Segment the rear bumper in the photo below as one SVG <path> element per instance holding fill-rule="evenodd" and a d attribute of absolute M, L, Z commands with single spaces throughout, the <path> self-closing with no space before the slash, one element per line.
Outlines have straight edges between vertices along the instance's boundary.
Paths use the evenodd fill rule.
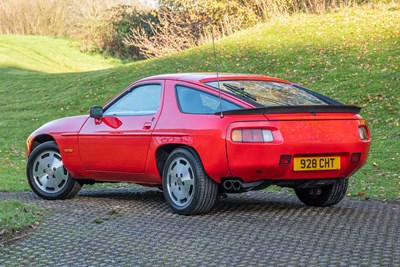
<path fill-rule="evenodd" d="M 366 161 L 368 156 L 369 144 L 368 145 L 356 146 L 351 150 L 346 151 L 327 147 L 320 147 L 318 151 L 310 150 L 308 154 L 302 153 L 296 153 L 294 148 L 288 149 L 273 147 L 236 147 L 236 157 L 229 157 L 229 166 L 233 177 L 241 178 L 245 182 L 250 182 L 260 180 L 282 180 L 313 179 L 336 178 L 346 178 L 350 176 L 360 168 Z M 294 171 L 293 158 L 301 156 L 340 156 L 341 160 L 341 166 L 340 170 L 301 171 Z M 286 166 L 279 165 L 281 155 L 291 155 L 292 157 L 290 164 Z M 352 153 L 361 153 L 360 161 L 356 163 L 351 163 L 350 158 Z"/>
<path fill-rule="evenodd" d="M 315 138 L 296 138 L 296 136 L 291 136 L 287 138 L 277 130 L 274 134 L 275 140 L 271 143 L 237 143 L 227 139 L 227 150 L 229 166 L 232 176 L 239 178 L 244 182 L 252 182 L 262 180 L 301 180 L 318 179 L 347 178 L 356 172 L 367 160 L 370 147 L 370 140 L 366 141 L 361 141 L 358 136 L 348 136 L 334 140 L 322 140 Z M 293 158 L 298 157 L 308 157 L 311 156 L 339 156 L 341 165 L 339 170 L 299 171 L 294 171 Z M 285 166 L 280 165 L 280 161 L 281 155 L 291 155 L 291 162 Z M 352 153 L 360 153 L 361 156 L 359 162 L 351 163 L 350 160 Z M 353 130 L 357 132 L 356 124 Z"/>

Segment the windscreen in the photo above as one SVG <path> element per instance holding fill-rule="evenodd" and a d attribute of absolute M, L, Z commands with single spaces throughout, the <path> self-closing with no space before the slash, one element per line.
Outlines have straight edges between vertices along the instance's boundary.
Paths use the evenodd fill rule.
<path fill-rule="evenodd" d="M 283 83 L 268 81 L 237 80 L 236 80 L 232 81 L 220 81 L 219 85 L 221 89 L 227 91 L 236 95 L 252 104 L 262 105 L 266 107 L 271 106 L 296 106 L 319 105 L 325 105 L 329 104 L 320 98 L 317 93 L 313 94 L 309 92 L 309 91 L 293 85 Z M 218 83 L 217 81 L 205 83 L 208 85 L 218 89 Z"/>

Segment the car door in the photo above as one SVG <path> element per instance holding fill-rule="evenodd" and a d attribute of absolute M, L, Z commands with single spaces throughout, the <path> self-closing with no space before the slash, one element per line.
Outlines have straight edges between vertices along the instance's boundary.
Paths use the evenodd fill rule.
<path fill-rule="evenodd" d="M 161 111 L 162 95 L 162 82 L 158 83 L 150 83 L 137 85 L 130 89 L 106 106 L 102 118 L 89 118 L 80 131 L 78 138 L 81 161 L 84 169 L 95 171 L 108 171 L 138 173 L 143 173 L 145 169 L 149 145 L 152 133 Z"/>

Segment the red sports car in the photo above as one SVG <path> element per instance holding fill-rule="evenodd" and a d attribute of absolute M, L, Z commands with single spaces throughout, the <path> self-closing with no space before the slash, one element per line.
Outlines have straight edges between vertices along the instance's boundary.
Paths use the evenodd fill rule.
<path fill-rule="evenodd" d="M 348 180 L 367 160 L 371 139 L 367 124 L 359 114 L 360 108 L 346 105 L 315 92 L 284 80 L 258 75 L 193 73 L 152 76 L 136 82 L 103 106 L 92 106 L 88 115 L 65 118 L 47 123 L 30 135 L 27 141 L 27 177 L 32 190 L 38 195 L 46 199 L 64 199 L 74 196 L 84 184 L 99 182 L 130 182 L 162 189 L 166 200 L 173 211 L 180 214 L 196 214 L 208 212 L 215 202 L 219 193 L 232 193 L 263 189 L 271 185 L 293 188 L 299 199 L 308 206 L 331 206 L 342 200 L 347 190 Z"/>

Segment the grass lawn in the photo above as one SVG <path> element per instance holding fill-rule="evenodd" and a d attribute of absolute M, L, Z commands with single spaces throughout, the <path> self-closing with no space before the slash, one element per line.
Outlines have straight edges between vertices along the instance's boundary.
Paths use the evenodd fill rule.
<path fill-rule="evenodd" d="M 0 201 L 0 240 L 7 238 L 15 234 L 19 231 L 27 228 L 33 225 L 38 225 L 44 213 L 44 210 L 35 206 L 31 205 L 27 205 L 22 203 L 18 201 L 13 201 Z"/>
<path fill-rule="evenodd" d="M 383 200 L 400 198 L 400 54 L 400 4 L 387 4 L 383 5 L 349 8 L 321 15 L 298 15 L 277 18 L 216 42 L 220 72 L 255 73 L 284 78 L 344 102 L 362 107 L 362 115 L 369 123 L 373 138 L 369 161 L 350 181 L 349 196 Z M 29 134 L 44 123 L 57 118 L 87 113 L 91 105 L 102 104 L 133 81 L 151 75 L 166 73 L 202 71 L 215 71 L 212 46 L 208 45 L 188 50 L 162 58 L 124 64 L 118 61 L 81 53 L 69 45 L 67 40 L 54 38 L 5 35 L 0 38 L 0 191 L 19 191 L 28 189 L 25 173 L 24 141 Z"/>

